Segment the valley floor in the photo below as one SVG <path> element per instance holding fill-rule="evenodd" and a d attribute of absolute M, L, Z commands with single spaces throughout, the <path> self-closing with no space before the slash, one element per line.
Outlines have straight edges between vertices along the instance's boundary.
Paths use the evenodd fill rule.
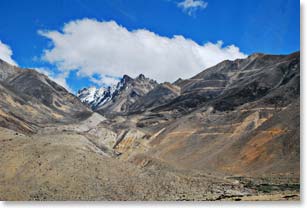
<path fill-rule="evenodd" d="M 153 160 L 148 164 L 136 165 L 130 162 L 108 156 L 83 135 L 76 132 L 56 132 L 52 134 L 39 133 L 32 135 L 26 135 L 0 127 L 0 159 L 1 163 L 0 174 L 0 199 L 8 201 L 31 200 L 163 200 L 200 200 L 300 200 L 299 179 L 260 179 L 234 177 L 197 171 L 176 169 L 162 164 L 157 160 Z"/>

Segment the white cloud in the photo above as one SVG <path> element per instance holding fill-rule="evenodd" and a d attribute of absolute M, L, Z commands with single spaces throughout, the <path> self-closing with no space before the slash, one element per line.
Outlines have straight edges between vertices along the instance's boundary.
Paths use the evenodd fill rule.
<path fill-rule="evenodd" d="M 115 85 L 119 82 L 119 78 L 109 76 L 101 75 L 100 75 L 98 79 L 93 77 L 90 78 L 90 79 L 93 83 L 97 83 L 96 84 L 101 86 L 103 85 L 110 86 Z"/>
<path fill-rule="evenodd" d="M 67 76 L 68 78 L 69 72 L 65 72 L 57 74 L 56 74 L 52 71 L 48 69 L 44 68 L 33 68 L 37 71 L 41 73 L 46 75 L 47 76 L 52 80 L 63 87 L 70 92 L 74 92 L 73 91 L 69 86 L 66 81 Z"/>
<path fill-rule="evenodd" d="M 185 0 L 183 1 L 178 3 L 177 6 L 181 8 L 186 13 L 191 16 L 193 16 L 197 10 L 201 10 L 207 8 L 208 4 L 207 2 L 200 0 Z"/>
<path fill-rule="evenodd" d="M 5 61 L 10 64 L 17 66 L 17 64 L 12 58 L 13 53 L 10 47 L 2 42 L 1 41 L 0 39 L 0 59 L 4 60 Z"/>
<path fill-rule="evenodd" d="M 134 77 L 141 73 L 151 78 L 161 81 L 173 81 L 180 77 L 183 78 L 188 78 L 198 73 L 206 68 L 214 65 L 226 59 L 232 60 L 247 56 L 241 52 L 239 48 L 234 45 L 230 45 L 223 47 L 222 41 L 215 43 L 208 42 L 202 45 L 200 45 L 192 40 L 179 35 L 176 35 L 171 38 L 161 36 L 145 29 L 141 29 L 130 31 L 124 27 L 117 24 L 115 21 L 103 22 L 91 19 L 81 19 L 83 20 L 72 21 L 64 25 L 63 31 L 39 31 L 40 34 L 48 38 L 52 41 L 52 47 L 44 51 L 43 58 L 44 60 L 56 65 L 59 69 L 65 72 L 77 69 L 79 75 L 93 78 L 94 73 L 102 76 L 119 77 L 125 74 Z"/>

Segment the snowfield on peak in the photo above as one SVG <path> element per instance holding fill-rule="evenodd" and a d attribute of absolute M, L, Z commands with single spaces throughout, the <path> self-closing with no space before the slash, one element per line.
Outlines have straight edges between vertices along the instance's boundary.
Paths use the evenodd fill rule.
<path fill-rule="evenodd" d="M 158 84 L 157 82 L 151 79 L 147 78 L 142 74 L 141 74 L 134 79 L 128 76 L 129 75 L 124 75 L 120 81 L 115 85 L 110 86 L 106 88 L 105 87 L 97 88 L 93 86 L 86 88 L 82 88 L 84 89 L 78 91 L 77 96 L 82 102 L 87 104 L 94 110 L 100 109 L 110 105 L 112 103 L 118 103 L 117 110 L 115 111 L 125 111 L 122 109 L 126 109 L 126 105 L 128 105 L 135 102 L 137 98 L 138 98 L 144 95 L 148 92 L 155 88 Z M 131 98 L 126 104 L 123 100 L 123 96 L 126 99 L 127 96 Z"/>
<path fill-rule="evenodd" d="M 110 100 L 111 100 L 112 95 L 114 92 L 116 88 L 116 86 L 111 86 L 106 88 L 104 87 L 97 88 L 93 86 L 92 86 L 88 88 L 83 88 L 83 89 L 78 91 L 77 95 L 82 102 L 87 104 L 93 109 L 94 109 L 102 105 Z"/>

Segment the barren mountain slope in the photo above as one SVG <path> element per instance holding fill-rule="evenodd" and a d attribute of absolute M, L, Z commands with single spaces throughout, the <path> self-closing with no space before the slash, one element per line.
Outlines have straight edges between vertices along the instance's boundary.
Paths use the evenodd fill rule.
<path fill-rule="evenodd" d="M 211 68 L 188 80 L 184 80 L 180 83 L 182 94 L 169 103 L 137 116 L 131 114 L 131 121 L 135 121 L 138 129 L 150 134 L 147 144 L 147 150 L 146 154 L 161 159 L 181 168 L 217 171 L 226 173 L 257 176 L 262 175 L 278 174 L 283 175 L 292 174 L 299 178 L 299 128 L 300 112 L 299 101 L 300 93 L 299 83 L 300 78 L 299 59 L 299 53 L 295 53 L 288 56 L 277 56 L 258 54 L 253 55 L 244 60 L 226 61 Z M 222 81 L 224 87 L 219 86 Z"/>
<path fill-rule="evenodd" d="M 240 105 L 257 100 L 270 93 L 276 88 L 281 89 L 285 83 L 292 79 L 298 84 L 300 83 L 296 80 L 299 75 L 299 52 L 288 55 L 276 55 L 254 54 L 245 59 L 240 59 L 233 61 L 226 60 L 217 65 L 205 70 L 192 78 L 185 80 L 181 80 L 178 84 L 181 88 L 181 95 L 168 104 L 157 110 L 177 109 L 183 111 L 190 111 L 204 104 L 212 103 L 216 109 L 223 111 L 226 110 L 230 110 Z M 290 91 L 287 96 L 297 96 L 297 93 Z M 288 103 L 292 101 L 286 96 L 284 100 Z"/>
<path fill-rule="evenodd" d="M 39 126 L 50 123 L 61 123 L 74 122 L 87 117 L 91 114 L 91 110 L 83 104 L 73 95 L 65 89 L 49 79 L 48 77 L 33 70 L 13 67 L 1 60 L 0 70 L 1 74 L 0 87 L 0 104 L 1 108 L 0 113 L 0 125 L 4 127 L 8 127 L 12 129 L 31 132 Z"/>

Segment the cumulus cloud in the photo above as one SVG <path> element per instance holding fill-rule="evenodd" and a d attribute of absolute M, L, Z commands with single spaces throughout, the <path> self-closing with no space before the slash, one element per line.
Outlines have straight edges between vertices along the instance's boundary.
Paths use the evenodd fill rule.
<path fill-rule="evenodd" d="M 192 16 L 194 15 L 196 11 L 205 9 L 206 7 L 207 9 L 208 4 L 207 2 L 200 0 L 185 0 L 183 1 L 178 3 L 177 6 L 181 8 L 182 8 L 183 11 L 189 15 Z"/>
<path fill-rule="evenodd" d="M 65 72 L 56 74 L 52 71 L 48 69 L 39 67 L 40 68 L 33 68 L 37 71 L 41 73 L 46 75 L 47 76 L 52 80 L 66 89 L 70 92 L 74 92 L 73 91 L 69 86 L 66 81 L 67 76 L 68 78 L 69 72 Z"/>
<path fill-rule="evenodd" d="M 95 80 L 103 82 L 106 77 L 112 78 L 122 76 L 125 74 L 134 77 L 142 73 L 161 82 L 164 81 L 173 81 L 180 77 L 183 78 L 188 78 L 198 73 L 206 68 L 214 65 L 225 59 L 233 60 L 237 58 L 242 58 L 246 56 L 234 45 L 223 46 L 222 40 L 216 43 L 208 42 L 202 45 L 195 42 L 180 35 L 176 35 L 170 38 L 161 36 L 145 29 L 140 29 L 131 31 L 113 21 L 99 21 L 91 19 L 82 19 L 65 24 L 62 31 L 39 31 L 40 34 L 51 40 L 51 48 L 45 50 L 43 54 L 43 59 L 55 65 L 64 72 L 68 72 L 72 70 L 78 70 L 78 75 L 92 77 L 96 74 L 100 74 L 103 79 Z"/>
<path fill-rule="evenodd" d="M 115 85 L 119 82 L 120 78 L 110 76 L 106 75 L 99 75 L 98 77 L 100 78 L 91 77 L 90 80 L 94 83 L 100 86 L 104 86 L 103 85 L 107 86 L 111 86 Z"/>
<path fill-rule="evenodd" d="M 10 47 L 2 42 L 1 41 L 0 39 L 0 59 L 4 60 L 5 61 L 10 64 L 17 66 L 17 64 L 12 58 L 13 53 Z"/>

